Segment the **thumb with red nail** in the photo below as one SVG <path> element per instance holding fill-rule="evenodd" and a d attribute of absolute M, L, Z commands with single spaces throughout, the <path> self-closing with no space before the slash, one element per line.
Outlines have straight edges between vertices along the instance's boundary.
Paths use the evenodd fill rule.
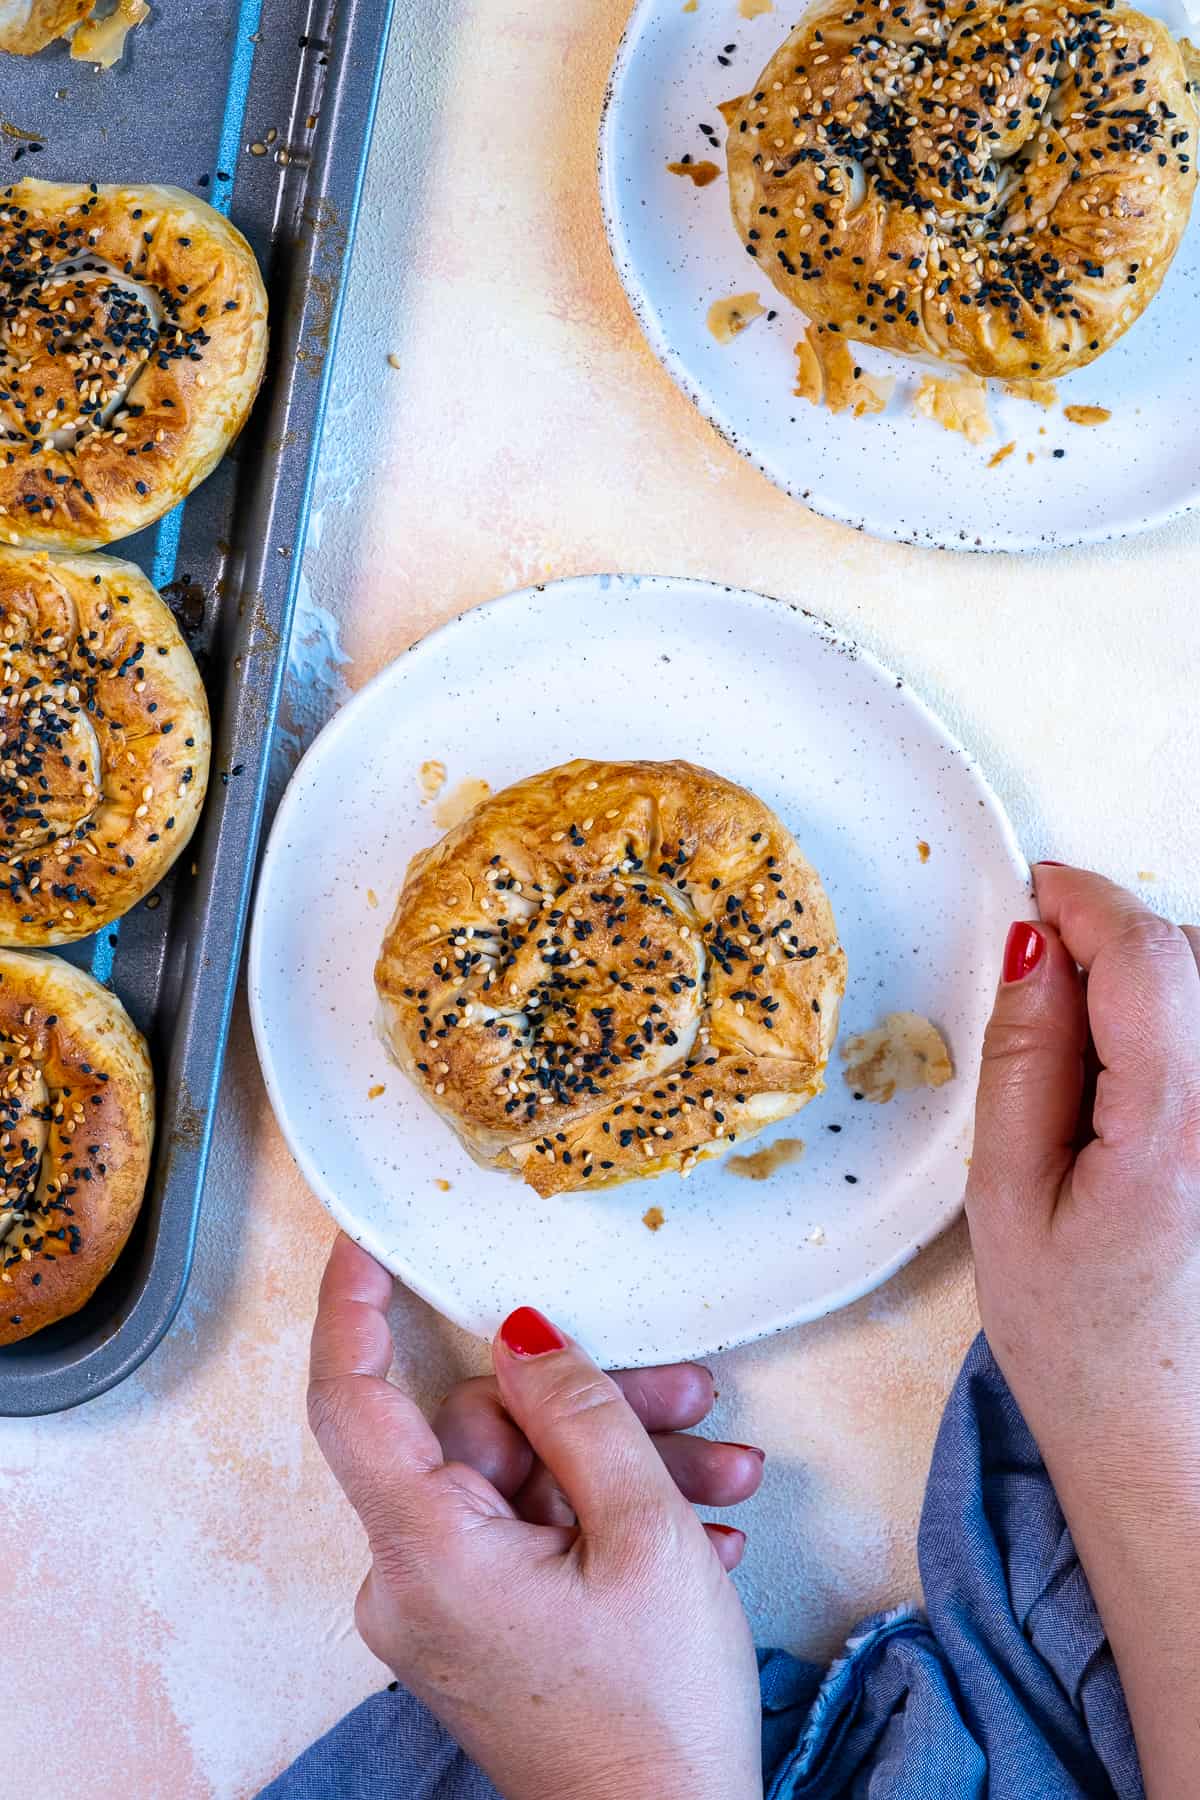
<path fill-rule="evenodd" d="M 364 1641 L 434 1713 L 509 1800 L 740 1800 L 761 1793 L 760 1708 L 756 1663 L 746 1619 L 726 1572 L 742 1554 L 741 1533 L 702 1525 L 690 1502 L 723 1505 L 752 1492 L 761 1476 L 761 1452 L 688 1435 L 713 1402 L 711 1376 L 691 1364 L 609 1376 L 541 1312 L 522 1306 L 504 1322 L 494 1346 L 495 1378 L 465 1384 L 445 1401 L 432 1425 L 387 1377 L 393 1352 L 386 1317 L 392 1280 L 370 1257 L 341 1236 L 326 1271 L 313 1338 L 308 1410 L 320 1447 L 365 1527 L 372 1560 L 355 1612 Z"/>

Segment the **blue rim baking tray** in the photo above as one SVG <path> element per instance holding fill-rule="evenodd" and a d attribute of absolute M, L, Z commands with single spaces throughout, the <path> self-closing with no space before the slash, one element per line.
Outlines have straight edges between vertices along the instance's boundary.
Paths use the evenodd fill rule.
<path fill-rule="evenodd" d="M 280 692 L 328 380 L 394 0 L 159 0 L 149 20 L 132 34 L 124 61 L 108 73 L 71 60 L 64 45 L 31 59 L 0 56 L 0 186 L 29 174 L 49 179 L 168 183 L 192 190 L 233 218 L 260 256 L 271 299 L 272 348 L 264 390 L 246 431 L 214 476 L 155 528 L 112 548 L 140 563 L 170 601 L 198 658 L 214 715 L 213 775 L 206 809 L 194 842 L 160 888 L 117 925 L 65 952 L 119 994 L 150 1043 L 158 1085 L 158 1135 L 146 1203 L 119 1263 L 81 1313 L 0 1352 L 0 1416 L 29 1415 L 69 1409 L 128 1377 L 161 1340 L 179 1307 L 189 1276 L 265 797 L 269 750 Z"/>

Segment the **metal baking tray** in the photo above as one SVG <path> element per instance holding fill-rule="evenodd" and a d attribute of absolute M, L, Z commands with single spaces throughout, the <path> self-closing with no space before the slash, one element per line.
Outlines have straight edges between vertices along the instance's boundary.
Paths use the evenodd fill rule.
<path fill-rule="evenodd" d="M 215 728 L 209 799 L 197 835 L 169 878 L 118 925 L 63 953 L 112 986 L 149 1040 L 158 1086 L 158 1133 L 146 1200 L 130 1242 L 114 1270 L 81 1313 L 0 1352 L 0 1415 L 29 1415 L 71 1408 L 120 1382 L 148 1356 L 170 1326 L 188 1281 L 264 802 L 269 749 L 280 690 L 328 378 L 393 0 L 156 0 L 152 17 L 132 34 L 123 64 L 105 73 L 71 60 L 63 45 L 30 60 L 0 55 L 0 185 L 29 174 L 48 179 L 169 183 L 196 192 L 230 216 L 256 248 L 270 292 L 273 343 L 263 392 L 243 436 L 210 479 L 157 527 L 111 548 L 139 563 L 173 604 L 206 680 Z"/>

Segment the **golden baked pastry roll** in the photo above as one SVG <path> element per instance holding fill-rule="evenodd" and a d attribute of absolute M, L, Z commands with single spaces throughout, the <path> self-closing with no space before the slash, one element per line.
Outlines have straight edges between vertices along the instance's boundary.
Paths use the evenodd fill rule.
<path fill-rule="evenodd" d="M 1165 25 L 1124 7 L 1099 8 L 1089 0 L 950 0 L 944 5 L 866 0 L 852 6 L 818 0 L 780 48 L 734 114 L 727 144 L 732 212 L 746 248 L 770 281 L 810 318 L 848 337 L 908 354 L 945 359 L 983 376 L 1052 379 L 1092 360 L 1118 339 L 1155 296 L 1187 226 L 1196 181 L 1197 113 L 1179 49 Z"/>
<path fill-rule="evenodd" d="M 74 557 L 0 549 L 0 944 L 35 946 L 62 944 L 85 937 L 125 913 L 159 882 L 190 839 L 203 804 L 209 771 L 210 727 L 205 692 L 195 663 L 164 600 L 134 565 L 105 556 Z"/>
<path fill-rule="evenodd" d="M 254 254 L 241 234 L 209 205 L 176 188 L 80 185 L 25 180 L 0 196 L 0 542 L 86 551 L 132 534 L 170 510 L 209 474 L 244 424 L 260 384 L 267 346 L 267 300 Z"/>
<path fill-rule="evenodd" d="M 679 1171 L 799 1109 L 821 1090 L 844 985 L 845 962 L 821 880 L 782 823 L 755 796 L 710 771 L 685 763 L 579 761 L 525 779 L 491 797 L 410 867 L 375 966 L 381 1032 L 392 1056 L 482 1165 L 517 1172 L 542 1195 Z"/>
<path fill-rule="evenodd" d="M 92 977 L 54 956 L 0 950 L 0 1346 L 21 1339 L 82 1307 L 112 1267 L 127 1240 L 144 1196 L 154 1132 L 154 1082 L 146 1045 L 118 1000 Z"/>

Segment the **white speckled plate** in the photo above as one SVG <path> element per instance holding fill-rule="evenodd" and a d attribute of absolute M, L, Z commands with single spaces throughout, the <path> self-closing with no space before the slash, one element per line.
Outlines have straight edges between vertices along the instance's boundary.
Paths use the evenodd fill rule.
<path fill-rule="evenodd" d="M 299 766 L 276 817 L 261 873 L 250 953 L 250 1001 L 258 1048 L 275 1111 L 305 1176 L 345 1229 L 433 1304 L 469 1330 L 489 1335 L 512 1306 L 532 1302 L 566 1325 L 608 1364 L 635 1364 L 708 1351 L 826 1313 L 886 1279 L 953 1218 L 962 1198 L 977 1059 L 1008 922 L 1029 912 L 1028 874 L 1001 808 L 972 761 L 895 677 L 826 626 L 785 603 L 693 581 L 611 576 L 577 579 L 510 596 L 463 615 L 381 672 L 328 726 Z M 713 1163 L 692 1174 L 545 1201 L 511 1177 L 479 1169 L 388 1060 L 373 1031 L 375 954 L 412 854 L 441 835 L 418 786 L 420 764 L 437 757 L 454 784 L 484 778 L 494 789 L 574 756 L 692 758 L 753 789 L 782 816 L 825 877 L 850 967 L 842 1030 L 869 1029 L 890 1009 L 924 1012 L 943 1029 L 961 1073 L 947 1086 L 877 1106 L 854 1101 L 836 1064 L 825 1095 L 754 1144 L 799 1135 L 808 1143 L 803 1159 L 756 1183 Z M 641 1221 L 652 1204 L 666 1215 L 656 1234 Z"/>
<path fill-rule="evenodd" d="M 680 0 L 639 0 L 623 39 L 607 98 L 599 148 L 602 200 L 612 253 L 633 309 L 666 370 L 726 439 L 779 485 L 825 515 L 880 536 L 948 548 L 1027 550 L 1109 539 L 1151 527 L 1191 508 L 1200 500 L 1200 207 L 1156 301 L 1112 350 L 1059 384 L 1060 403 L 1105 406 L 1111 421 L 1091 429 L 994 390 L 991 408 L 998 435 L 980 448 L 911 411 L 910 401 L 924 369 L 915 362 L 864 347 L 860 359 L 871 371 L 899 377 L 888 411 L 874 418 L 836 417 L 795 397 L 795 346 L 804 322 L 747 257 L 729 215 L 723 123 L 716 104 L 745 92 L 805 9 L 803 4 L 743 19 L 731 0 L 699 0 L 695 11 L 683 12 Z M 718 344 L 706 326 L 712 302 L 751 290 L 779 316 L 758 319 L 729 345 Z M 721 177 L 703 190 L 668 172 L 667 164 L 685 155 L 718 163 Z M 1144 5 L 1179 32 L 1190 28 L 1177 0 Z M 1016 447 L 997 467 L 988 467 L 993 451 L 1012 441 Z M 699 131 L 702 122 L 717 134 L 718 149 Z M 716 60 L 731 45 L 727 68 Z"/>

